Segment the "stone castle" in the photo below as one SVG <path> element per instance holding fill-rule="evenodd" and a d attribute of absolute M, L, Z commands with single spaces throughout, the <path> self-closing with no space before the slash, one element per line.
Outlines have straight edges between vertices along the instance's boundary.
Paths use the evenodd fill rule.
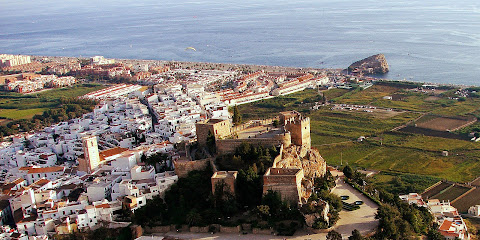
<path fill-rule="evenodd" d="M 254 136 L 248 135 L 248 137 L 233 137 L 236 133 L 233 129 L 229 120 L 211 119 L 196 124 L 197 140 L 202 147 L 206 145 L 208 135 L 210 134 L 214 135 L 217 151 L 220 154 L 233 152 L 238 146 L 245 142 L 255 145 L 261 145 L 267 147 L 283 145 L 285 148 L 291 145 L 301 146 L 309 149 L 311 147 L 310 130 L 310 120 L 308 117 L 304 117 L 299 113 L 295 111 L 289 111 L 279 113 L 279 128 L 263 132 Z"/>
<path fill-rule="evenodd" d="M 310 119 L 295 111 L 289 111 L 287 112 L 280 112 L 277 119 L 279 124 L 275 127 L 271 124 L 257 125 L 256 127 L 244 129 L 237 131 L 233 128 L 229 120 L 210 119 L 196 124 L 197 140 L 200 146 L 206 146 L 208 137 L 210 134 L 214 136 L 217 153 L 222 154 L 231 153 L 244 142 L 254 145 L 261 145 L 265 147 L 280 147 L 280 154 L 274 159 L 273 166 L 267 170 L 263 178 L 263 190 L 265 194 L 269 189 L 280 193 L 283 199 L 289 201 L 294 204 L 305 202 L 311 194 L 312 182 L 314 177 L 322 177 L 326 171 L 326 163 L 319 153 L 316 149 L 311 148 L 310 127 Z M 212 177 L 212 191 L 216 190 L 214 186 L 223 180 L 234 195 L 236 175 L 235 171 L 225 172 L 217 171 Z M 182 164 L 175 164 L 176 169 L 185 169 Z"/>

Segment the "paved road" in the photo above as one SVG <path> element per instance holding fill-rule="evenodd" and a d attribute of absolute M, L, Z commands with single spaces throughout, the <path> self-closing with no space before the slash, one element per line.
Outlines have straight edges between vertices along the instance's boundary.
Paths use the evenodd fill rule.
<path fill-rule="evenodd" d="M 364 204 L 360 206 L 360 209 L 353 211 L 340 211 L 340 219 L 337 223 L 335 229 L 338 232 L 342 234 L 342 236 L 350 236 L 352 231 L 355 229 L 359 230 L 363 235 L 374 231 L 378 224 L 378 220 L 375 219 L 375 214 L 377 211 L 378 206 L 372 201 L 366 197 L 349 185 L 343 182 L 343 179 L 337 180 L 337 186 L 332 192 L 340 196 L 347 195 L 351 197 L 345 202 L 350 203 L 360 200 L 364 202 Z"/>
<path fill-rule="evenodd" d="M 337 185 L 332 192 L 340 196 L 347 195 L 351 197 L 345 202 L 352 203 L 359 200 L 364 201 L 364 204 L 360 206 L 360 209 L 353 211 L 346 211 L 342 210 L 340 213 L 340 220 L 336 223 L 335 231 L 339 232 L 345 240 L 350 236 L 352 231 L 355 229 L 359 230 L 363 235 L 374 231 L 378 225 L 378 221 L 374 217 L 378 207 L 374 202 L 364 196 L 359 192 L 349 185 L 343 182 L 343 179 L 337 179 Z M 251 234 L 241 235 L 243 234 L 228 234 L 218 233 L 214 234 L 188 233 L 176 233 L 172 232 L 165 234 L 153 234 L 156 236 L 165 236 L 176 237 L 180 239 L 218 240 L 222 239 L 233 240 L 268 240 L 266 239 L 279 240 L 287 239 L 292 240 L 326 240 L 326 233 L 314 234 L 309 234 L 304 231 L 297 231 L 294 236 L 289 237 L 269 235 Z M 152 240 L 160 240 L 161 237 L 157 238 L 153 237 Z"/>

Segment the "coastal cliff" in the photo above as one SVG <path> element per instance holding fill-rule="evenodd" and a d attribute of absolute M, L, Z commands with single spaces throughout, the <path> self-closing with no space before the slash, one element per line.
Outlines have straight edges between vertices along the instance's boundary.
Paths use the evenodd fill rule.
<path fill-rule="evenodd" d="M 348 71 L 353 73 L 364 74 L 383 74 L 388 72 L 389 71 L 389 67 L 385 57 L 383 54 L 378 54 L 366 58 L 359 61 L 355 62 L 348 67 Z"/>

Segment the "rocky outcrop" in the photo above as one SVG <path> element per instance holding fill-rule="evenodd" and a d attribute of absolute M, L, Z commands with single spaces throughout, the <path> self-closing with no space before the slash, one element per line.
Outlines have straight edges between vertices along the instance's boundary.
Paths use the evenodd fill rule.
<path fill-rule="evenodd" d="M 386 73 L 389 71 L 389 67 L 385 57 L 383 54 L 377 54 L 356 62 L 352 64 L 348 67 L 348 71 L 353 73 L 364 74 L 381 74 Z"/>
<path fill-rule="evenodd" d="M 282 159 L 276 163 L 276 168 L 299 168 L 303 169 L 305 177 L 319 177 L 323 176 L 326 172 L 326 163 L 318 151 L 319 150 L 306 148 L 305 147 L 292 145 L 292 146 L 283 149 L 282 155 Z"/>

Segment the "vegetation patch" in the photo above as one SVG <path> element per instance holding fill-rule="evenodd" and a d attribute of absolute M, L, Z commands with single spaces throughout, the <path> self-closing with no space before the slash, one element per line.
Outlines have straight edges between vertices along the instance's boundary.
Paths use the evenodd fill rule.
<path fill-rule="evenodd" d="M 436 195 L 432 196 L 432 198 L 435 198 L 441 200 L 439 201 L 447 200 L 452 201 L 454 200 L 471 189 L 472 188 L 464 186 L 456 185 L 451 186 L 453 187 L 448 188 L 440 193 Z"/>
<path fill-rule="evenodd" d="M 8 92 L 0 92 L 0 117 L 11 120 L 0 127 L 0 137 L 11 135 L 20 132 L 38 129 L 56 123 L 79 117 L 86 113 L 91 112 L 96 104 L 96 101 L 76 98 L 92 91 L 101 89 L 106 86 L 98 84 L 81 84 L 69 88 L 53 89 L 28 95 Z"/>
<path fill-rule="evenodd" d="M 420 193 L 440 180 L 440 178 L 432 177 L 424 175 L 413 174 L 393 172 L 387 171 L 381 171 L 380 173 L 376 174 L 368 179 L 368 182 L 372 184 L 377 188 L 396 195 L 407 194 L 414 192 Z"/>
<path fill-rule="evenodd" d="M 470 119 L 463 117 L 433 117 L 435 118 L 425 121 L 415 123 L 417 127 L 423 128 L 440 131 L 448 131 L 459 128 L 473 121 L 475 121 L 475 119 L 471 118 Z"/>
<path fill-rule="evenodd" d="M 13 120 L 24 119 L 31 119 L 34 115 L 38 114 L 42 114 L 43 112 L 47 110 L 47 108 L 33 108 L 31 109 L 22 109 L 24 110 L 16 109 L 0 109 L 0 117 Z"/>

